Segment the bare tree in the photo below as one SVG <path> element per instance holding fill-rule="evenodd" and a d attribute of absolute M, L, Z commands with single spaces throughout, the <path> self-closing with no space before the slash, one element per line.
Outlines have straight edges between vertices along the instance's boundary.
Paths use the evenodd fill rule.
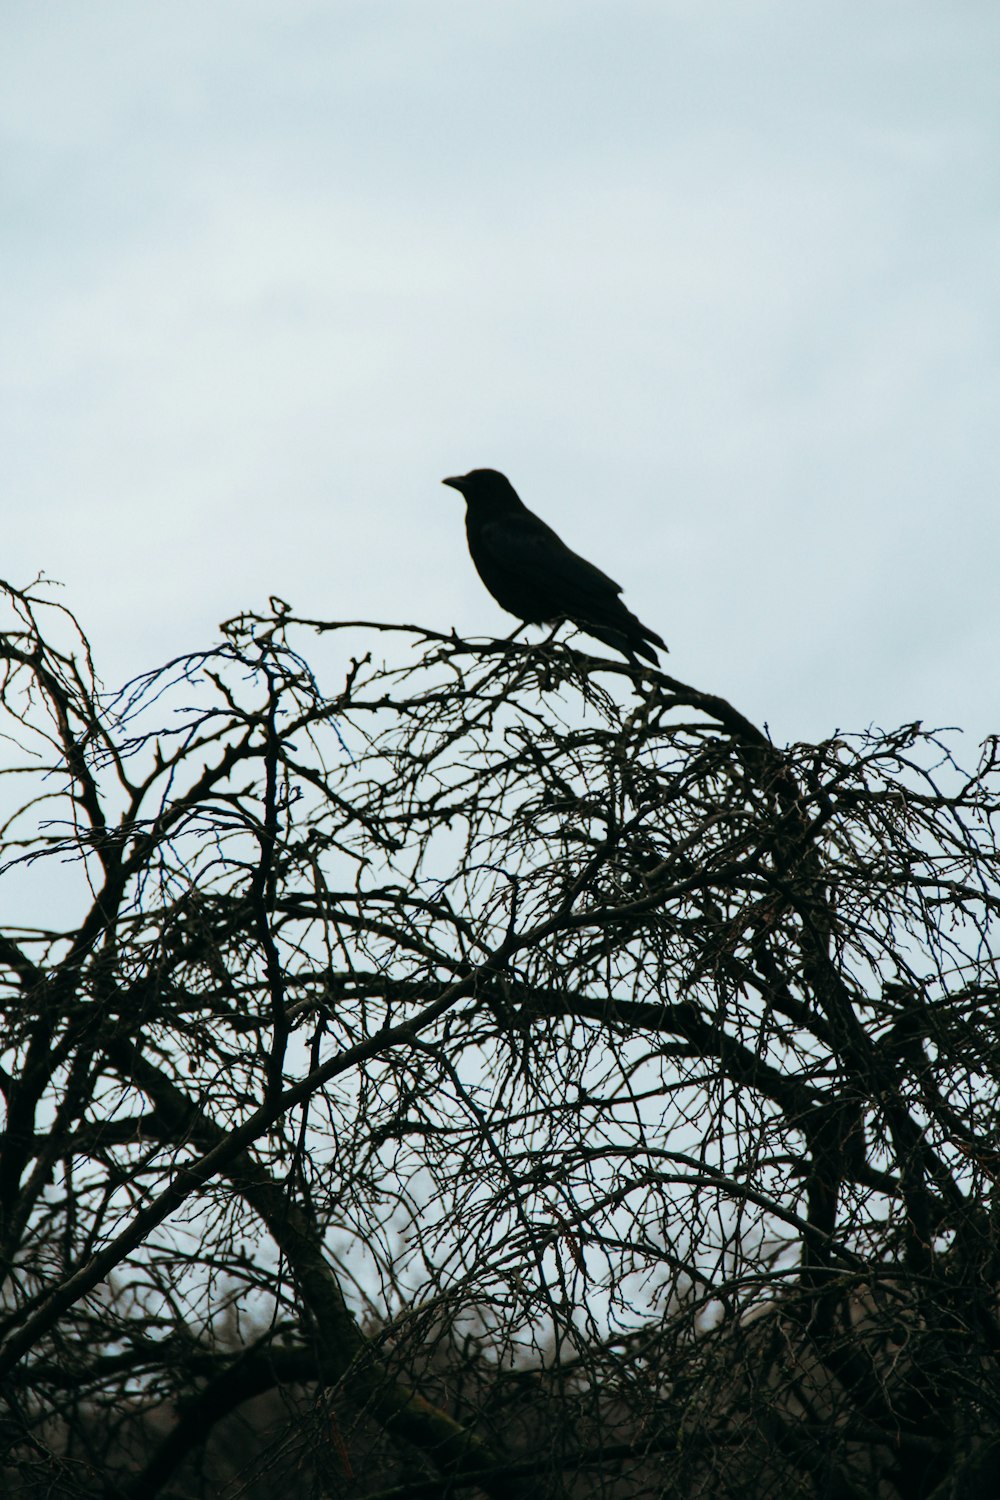
<path fill-rule="evenodd" d="M 0 1150 L 4 1476 L 13 1493 L 114 1497 L 288 1492 L 348 1495 L 938 1497 L 995 1493 L 1000 1395 L 997 1238 L 997 741 L 967 775 L 942 737 L 910 727 L 781 748 L 726 702 L 656 671 L 583 655 L 558 641 L 473 643 L 413 628 L 296 620 L 285 606 L 231 624 L 218 645 L 105 695 L 75 621 L 42 591 L 6 589 L 2 692 L 4 764 L 3 1090 L 7 1114 Z M 333 690 L 322 689 L 301 651 L 313 630 L 348 644 Z"/>

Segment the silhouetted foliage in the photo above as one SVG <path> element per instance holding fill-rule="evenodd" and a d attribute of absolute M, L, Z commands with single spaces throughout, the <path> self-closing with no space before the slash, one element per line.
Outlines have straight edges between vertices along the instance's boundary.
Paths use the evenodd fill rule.
<path fill-rule="evenodd" d="M 997 1319 L 998 744 L 965 774 L 945 740 L 914 726 L 779 748 L 729 704 L 657 671 L 583 655 L 560 641 L 473 643 L 416 629 L 297 621 L 285 606 L 230 624 L 218 645 L 104 695 L 75 622 L 40 591 L 7 591 L 2 663 L 5 894 L 0 1212 L 4 1474 L 10 1493 L 67 1497 L 248 1494 L 555 1497 L 984 1496 L 996 1493 L 1000 1339 Z M 321 686 L 302 653 L 313 630 L 337 680 Z"/>

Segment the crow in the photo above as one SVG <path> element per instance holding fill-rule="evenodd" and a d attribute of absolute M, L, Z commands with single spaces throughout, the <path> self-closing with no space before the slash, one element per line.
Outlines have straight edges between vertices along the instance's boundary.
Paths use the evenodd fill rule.
<path fill-rule="evenodd" d="M 490 593 L 505 610 L 527 623 L 539 624 L 568 619 L 586 633 L 623 654 L 635 667 L 637 654 L 657 665 L 659 660 L 653 645 L 668 649 L 660 636 L 639 621 L 620 600 L 621 587 L 596 567 L 569 549 L 552 529 L 524 505 L 506 477 L 494 469 L 483 468 L 441 481 L 462 493 L 467 503 L 466 526 L 470 553 L 479 574 Z"/>

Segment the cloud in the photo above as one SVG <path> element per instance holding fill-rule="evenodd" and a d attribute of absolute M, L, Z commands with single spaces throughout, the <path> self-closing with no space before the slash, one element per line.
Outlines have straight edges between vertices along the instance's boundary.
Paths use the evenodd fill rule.
<path fill-rule="evenodd" d="M 41 567 L 63 579 L 118 676 L 203 639 L 221 617 L 276 590 L 311 612 L 408 617 L 479 632 L 507 627 L 464 558 L 460 513 L 438 478 L 479 461 L 507 469 L 530 503 L 625 583 L 630 603 L 672 642 L 675 669 L 732 697 L 791 736 L 877 718 L 948 716 L 994 728 L 995 589 L 998 365 L 992 61 L 1000 28 L 993 6 L 967 5 L 962 28 L 929 3 L 875 13 L 857 3 L 810 11 L 779 2 L 755 5 L 314 5 L 15 7 L 0 73 L 0 131 L 8 163 L 2 439 L 12 497 L 6 571 L 25 578 Z"/>

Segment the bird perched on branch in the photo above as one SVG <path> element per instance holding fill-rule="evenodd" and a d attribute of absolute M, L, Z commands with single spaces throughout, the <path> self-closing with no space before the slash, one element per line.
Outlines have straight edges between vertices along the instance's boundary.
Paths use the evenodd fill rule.
<path fill-rule="evenodd" d="M 567 619 L 588 634 L 625 655 L 634 666 L 638 655 L 657 665 L 655 646 L 668 650 L 660 636 L 639 621 L 620 599 L 621 587 L 599 569 L 569 549 L 552 528 L 531 512 L 522 502 L 506 477 L 494 469 L 475 469 L 463 476 L 445 478 L 443 483 L 461 492 L 467 503 L 466 527 L 470 553 L 480 576 L 490 593 L 505 610 L 527 623 L 541 624 Z"/>

